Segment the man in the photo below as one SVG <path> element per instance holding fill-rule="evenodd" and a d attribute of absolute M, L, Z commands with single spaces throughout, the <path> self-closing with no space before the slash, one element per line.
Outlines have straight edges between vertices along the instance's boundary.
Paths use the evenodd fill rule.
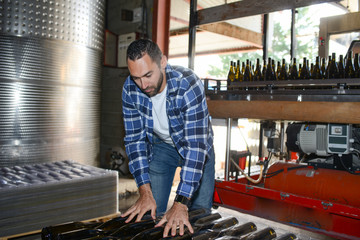
<path fill-rule="evenodd" d="M 129 168 L 134 177 L 139 189 L 140 196 L 136 203 L 121 216 L 128 216 L 127 223 L 137 215 L 136 221 L 140 220 L 147 211 L 151 211 L 152 217 L 163 215 L 157 226 L 160 226 L 167 222 L 164 229 L 164 237 L 168 236 L 170 229 L 172 236 L 176 235 L 176 229 L 179 228 L 179 234 L 183 235 L 185 225 L 193 233 L 193 229 L 188 218 L 188 209 L 205 208 L 210 210 L 212 203 L 212 198 L 214 187 L 214 163 L 213 134 L 210 122 L 203 85 L 200 79 L 194 74 L 192 70 L 181 67 L 170 66 L 157 45 L 150 40 L 142 39 L 132 42 L 127 50 L 127 62 L 130 75 L 125 82 L 122 95 L 124 123 L 126 134 L 124 139 L 127 154 L 129 158 Z M 182 168 L 180 174 L 181 178 L 172 207 L 166 213 L 167 205 L 175 171 L 178 166 Z"/>

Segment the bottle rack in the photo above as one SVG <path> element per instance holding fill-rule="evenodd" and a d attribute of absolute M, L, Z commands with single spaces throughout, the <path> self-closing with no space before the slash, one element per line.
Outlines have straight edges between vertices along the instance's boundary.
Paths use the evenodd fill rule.
<path fill-rule="evenodd" d="M 360 124 L 360 78 L 352 78 L 354 79 L 298 80 L 274 81 L 250 82 L 235 82 L 226 88 L 226 80 L 212 79 L 204 79 L 204 83 L 207 97 L 209 110 L 212 117 L 217 118 L 246 118 L 261 119 L 284 120 L 343 123 Z"/>

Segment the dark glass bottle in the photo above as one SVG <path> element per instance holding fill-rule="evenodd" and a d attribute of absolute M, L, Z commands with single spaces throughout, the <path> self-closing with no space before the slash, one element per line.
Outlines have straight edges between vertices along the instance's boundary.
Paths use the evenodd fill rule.
<path fill-rule="evenodd" d="M 276 233 L 274 229 L 270 227 L 268 227 L 266 228 L 261 230 L 246 236 L 239 238 L 242 240 L 270 240 L 276 238 Z"/>
<path fill-rule="evenodd" d="M 241 75 L 240 70 L 240 60 L 237 60 L 237 63 L 235 73 L 235 77 L 234 81 L 237 82 L 241 81 L 240 80 L 240 73 Z"/>
<path fill-rule="evenodd" d="M 262 80 L 265 81 L 266 81 L 267 77 L 266 74 L 267 70 L 267 66 L 265 58 L 263 61 L 262 76 Z"/>
<path fill-rule="evenodd" d="M 349 52 L 349 53 L 346 60 L 345 71 L 345 78 L 355 78 L 355 71 L 352 59 L 352 52 Z"/>
<path fill-rule="evenodd" d="M 122 240 L 127 240 L 131 239 L 134 235 L 147 229 L 155 228 L 153 227 L 156 225 L 156 221 L 152 219 L 148 219 L 150 220 L 142 220 L 138 222 L 134 222 L 129 224 L 127 224 L 117 229 L 109 235 L 114 236 Z"/>
<path fill-rule="evenodd" d="M 82 229 L 93 229 L 98 227 L 101 223 L 97 222 L 70 222 L 72 223 L 68 223 L 54 226 L 43 227 L 41 234 L 42 240 L 51 240 L 56 239 L 57 235 L 57 234 Z"/>
<path fill-rule="evenodd" d="M 303 63 L 301 69 L 300 68 L 299 66 L 300 71 L 299 69 L 300 72 L 299 77 L 299 78 L 303 80 L 308 79 L 309 79 L 309 76 L 307 70 L 307 61 L 305 57 L 303 59 Z"/>
<path fill-rule="evenodd" d="M 95 237 L 104 237 L 108 234 L 102 230 L 98 229 L 79 229 L 77 230 L 66 232 L 60 233 L 58 234 L 56 239 L 59 240 L 74 240 L 87 239 Z"/>
<path fill-rule="evenodd" d="M 212 222 L 216 220 L 221 218 L 221 215 L 218 213 L 212 213 L 214 214 L 207 215 L 197 219 L 192 219 L 188 220 L 195 226 L 193 227 L 200 227 L 205 225 L 210 222 Z"/>
<path fill-rule="evenodd" d="M 322 59 L 321 67 L 322 79 L 325 79 L 326 77 L 326 60 L 327 59 L 323 58 Z"/>
<path fill-rule="evenodd" d="M 236 225 L 238 222 L 238 220 L 234 217 L 227 217 L 225 218 L 221 218 L 205 224 L 201 226 L 198 227 L 194 226 L 196 230 L 197 231 L 205 229 L 210 229 L 214 231 L 220 231 L 229 227 Z"/>
<path fill-rule="evenodd" d="M 334 79 L 338 78 L 339 74 L 338 73 L 338 68 L 336 60 L 336 54 L 334 53 L 332 53 L 331 61 L 330 61 L 328 69 L 328 78 L 330 79 Z"/>
<path fill-rule="evenodd" d="M 252 81 L 252 78 L 250 66 L 249 59 L 248 60 L 247 58 L 246 63 L 244 74 L 244 82 L 248 82 Z"/>
<path fill-rule="evenodd" d="M 344 55 L 340 55 L 339 57 L 338 68 L 338 78 L 345 78 L 345 70 L 343 56 Z"/>
<path fill-rule="evenodd" d="M 281 68 L 280 61 L 277 61 L 276 76 L 276 80 L 280 80 L 280 79 L 279 76 L 280 78 L 280 74 Z"/>
<path fill-rule="evenodd" d="M 287 70 L 286 67 L 286 63 L 285 59 L 282 59 L 282 61 L 281 70 L 280 68 L 278 79 L 281 80 L 287 80 L 288 78 Z"/>
<path fill-rule="evenodd" d="M 257 58 L 256 65 L 254 73 L 254 77 L 253 80 L 256 81 L 260 81 L 264 80 L 261 78 L 263 78 L 260 64 L 260 60 L 261 59 Z"/>
<path fill-rule="evenodd" d="M 293 80 L 297 80 L 298 78 L 298 72 L 297 67 L 296 58 L 293 58 L 293 64 L 291 68 L 289 79 Z"/>
<path fill-rule="evenodd" d="M 316 58 L 315 66 L 314 64 L 311 75 L 312 80 L 313 79 L 322 79 L 323 77 L 323 76 L 320 65 L 320 58 L 318 55 Z"/>
<path fill-rule="evenodd" d="M 354 57 L 354 64 L 355 78 L 360 78 L 360 70 L 359 59 L 359 55 L 357 52 Z"/>
<path fill-rule="evenodd" d="M 268 58 L 268 63 L 266 71 L 266 80 L 269 81 L 273 81 L 275 78 L 275 76 L 272 65 L 272 59 L 270 58 Z"/>
<path fill-rule="evenodd" d="M 117 217 L 112 219 L 111 219 L 103 223 L 97 227 L 99 229 L 107 231 L 107 230 L 116 229 L 121 227 L 129 223 L 125 223 L 128 217 Z M 134 218 L 130 223 L 135 221 L 136 218 Z"/>
<path fill-rule="evenodd" d="M 234 64 L 232 60 L 230 63 L 230 68 L 228 73 L 227 82 L 228 86 L 232 84 L 233 81 L 234 83 L 235 75 L 234 68 Z"/>
<path fill-rule="evenodd" d="M 287 233 L 285 234 L 284 234 L 280 236 L 277 238 L 275 239 L 278 240 L 293 240 L 297 239 L 297 236 L 295 234 L 291 233 Z"/>
<path fill-rule="evenodd" d="M 163 235 L 164 227 L 162 226 L 160 227 L 156 227 L 144 230 L 132 237 L 131 240 L 146 240 L 161 239 Z"/>
<path fill-rule="evenodd" d="M 256 225 L 252 222 L 248 222 L 240 225 L 236 225 L 220 232 L 219 237 L 222 236 L 236 236 L 238 237 L 246 235 L 253 232 L 257 230 L 257 229 Z"/>
<path fill-rule="evenodd" d="M 165 226 L 159 226 L 161 227 L 156 227 L 144 230 L 132 237 L 131 240 L 146 240 L 161 239 L 163 235 L 164 227 Z M 207 216 L 211 215 L 211 213 L 202 208 L 198 209 L 196 209 L 191 211 L 190 210 L 188 214 L 189 218 L 189 222 L 193 225 L 196 220 L 203 218 Z"/>

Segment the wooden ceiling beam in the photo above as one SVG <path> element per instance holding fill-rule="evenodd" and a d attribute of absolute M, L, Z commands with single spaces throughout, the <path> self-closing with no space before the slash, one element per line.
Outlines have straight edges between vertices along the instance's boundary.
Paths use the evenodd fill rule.
<path fill-rule="evenodd" d="M 198 18 L 197 25 L 201 25 L 205 24 L 218 22 L 232 19 L 245 17 L 268 13 L 307 6 L 316 4 L 332 2 L 340 2 L 340 0 L 270 0 L 243 0 L 237 2 L 221 5 L 209 8 L 205 8 L 197 11 Z"/>
<path fill-rule="evenodd" d="M 196 52 L 196 56 L 210 55 L 217 54 L 234 54 L 242 52 L 247 52 L 256 51 L 262 48 L 260 48 L 253 46 L 247 46 L 245 47 L 238 48 L 224 49 L 210 50 L 206 51 L 202 51 Z M 168 57 L 173 58 L 187 57 L 187 53 L 181 53 L 179 54 L 173 54 Z"/>
<path fill-rule="evenodd" d="M 256 47 L 261 48 L 262 48 L 262 34 L 243 28 L 224 22 L 219 22 L 221 23 L 215 23 L 203 25 L 200 25 L 198 28 L 202 30 L 222 35 L 235 38 L 245 42 Z"/>

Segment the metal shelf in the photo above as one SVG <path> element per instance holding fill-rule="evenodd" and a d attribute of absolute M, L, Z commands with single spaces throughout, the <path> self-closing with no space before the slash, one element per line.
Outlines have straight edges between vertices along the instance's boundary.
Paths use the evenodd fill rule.
<path fill-rule="evenodd" d="M 226 86 L 222 87 L 220 83 L 226 80 L 204 79 L 208 101 L 209 110 L 212 117 L 217 118 L 246 118 L 261 119 L 324 122 L 345 123 L 360 124 L 360 79 L 354 79 L 309 80 L 258 82 L 241 82 L 232 84 L 227 91 Z M 211 81 L 216 81 L 211 87 Z"/>

